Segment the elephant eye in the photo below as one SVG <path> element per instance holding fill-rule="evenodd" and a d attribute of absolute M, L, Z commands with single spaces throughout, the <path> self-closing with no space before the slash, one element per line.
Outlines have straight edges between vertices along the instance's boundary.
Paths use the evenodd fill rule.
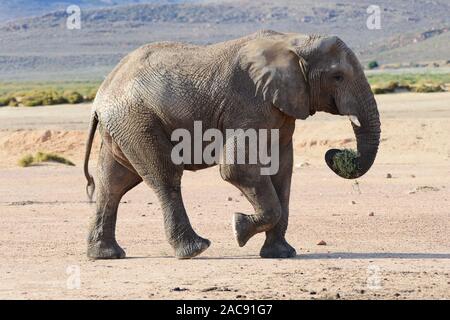
<path fill-rule="evenodd" d="M 341 82 L 345 79 L 344 78 L 342 74 L 335 74 L 334 76 L 333 74 L 333 79 L 337 82 Z"/>

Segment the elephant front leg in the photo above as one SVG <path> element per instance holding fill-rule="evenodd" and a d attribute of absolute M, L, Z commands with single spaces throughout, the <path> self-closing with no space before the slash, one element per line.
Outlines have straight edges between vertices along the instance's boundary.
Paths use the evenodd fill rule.
<path fill-rule="evenodd" d="M 270 177 L 281 204 L 281 216 L 277 224 L 273 228 L 266 232 L 266 240 L 260 252 L 260 256 L 264 258 L 287 258 L 296 256 L 296 250 L 286 241 L 285 236 L 288 224 L 289 210 L 289 203 L 293 162 L 293 153 L 292 142 L 280 150 L 280 167 L 278 173 Z"/>
<path fill-rule="evenodd" d="M 241 213 L 235 213 L 233 217 L 233 229 L 239 246 L 243 247 L 251 237 L 258 233 L 271 230 L 279 221 L 281 214 L 281 208 L 279 200 L 271 180 L 269 176 L 260 175 L 260 167 L 255 165 L 236 165 L 221 165 L 221 175 L 224 180 L 229 182 L 240 189 L 253 206 L 255 213 L 250 215 L 246 215 Z"/>

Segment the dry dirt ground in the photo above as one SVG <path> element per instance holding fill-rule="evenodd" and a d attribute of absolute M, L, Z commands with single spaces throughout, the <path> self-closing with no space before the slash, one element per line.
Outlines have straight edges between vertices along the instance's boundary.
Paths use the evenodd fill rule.
<path fill-rule="evenodd" d="M 165 240 L 161 212 L 153 192 L 144 185 L 140 185 L 125 196 L 119 210 L 117 238 L 129 257 L 125 260 L 107 261 L 89 261 L 85 256 L 85 241 L 89 219 L 94 208 L 86 202 L 81 162 L 90 105 L 28 108 L 0 108 L 0 298 L 38 299 L 111 298 L 156 299 L 223 298 L 290 299 L 378 299 L 430 298 L 450 299 L 450 93 L 402 94 L 377 96 L 382 117 L 382 141 L 378 158 L 372 170 L 357 182 L 340 179 L 327 168 L 322 158 L 329 147 L 353 147 L 354 141 L 348 120 L 322 114 L 297 124 L 295 139 L 296 156 L 291 199 L 291 215 L 287 238 L 297 250 L 298 256 L 290 260 L 260 259 L 258 255 L 264 236 L 257 235 L 243 248 L 238 247 L 233 237 L 231 226 L 231 214 L 236 211 L 251 213 L 251 207 L 235 188 L 222 181 L 216 168 L 194 173 L 186 172 L 183 181 L 183 195 L 192 224 L 198 233 L 212 241 L 212 246 L 197 259 L 180 261 L 173 258 L 171 249 Z M 76 162 L 77 167 L 49 164 L 20 168 L 15 163 L 23 154 L 40 150 L 58 152 Z M 321 240 L 326 242 L 325 246 L 316 245 Z"/>

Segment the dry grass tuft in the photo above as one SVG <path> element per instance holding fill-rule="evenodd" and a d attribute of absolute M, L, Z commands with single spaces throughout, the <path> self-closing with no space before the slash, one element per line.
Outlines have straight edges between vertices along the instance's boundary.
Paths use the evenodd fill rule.
<path fill-rule="evenodd" d="M 28 154 L 23 157 L 18 161 L 18 165 L 22 167 L 27 167 L 34 164 L 45 162 L 52 162 L 59 163 L 71 166 L 75 166 L 75 164 L 69 160 L 63 157 L 56 154 L 52 153 L 37 152 L 35 156 Z"/>

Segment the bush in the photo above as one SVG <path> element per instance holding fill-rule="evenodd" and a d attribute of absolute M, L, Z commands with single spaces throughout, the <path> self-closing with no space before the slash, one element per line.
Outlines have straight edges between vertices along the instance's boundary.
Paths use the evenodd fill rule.
<path fill-rule="evenodd" d="M 38 106 L 43 104 L 43 100 L 41 98 L 35 97 L 25 97 L 22 101 L 21 103 L 25 106 L 29 107 Z"/>
<path fill-rule="evenodd" d="M 450 83 L 450 73 L 435 74 L 433 73 L 401 73 L 397 74 L 385 73 L 377 73 L 375 74 L 368 74 L 367 77 L 371 85 L 375 87 L 384 87 L 388 83 L 392 81 L 399 83 L 399 87 L 407 89 L 407 86 L 411 87 L 416 86 L 423 85 L 421 84 L 427 85 L 440 86 L 444 87 L 446 83 Z"/>
<path fill-rule="evenodd" d="M 27 167 L 33 164 L 44 162 L 54 162 L 63 164 L 71 166 L 75 166 L 75 164 L 69 160 L 63 157 L 56 154 L 52 153 L 37 152 L 35 156 L 28 154 L 23 157 L 18 161 L 18 165 L 22 167 Z"/>
<path fill-rule="evenodd" d="M 0 97 L 0 107 L 3 106 L 8 106 L 10 102 L 10 98 L 8 97 Z"/>
<path fill-rule="evenodd" d="M 368 68 L 370 69 L 374 69 L 379 67 L 379 65 L 377 61 L 370 61 L 368 64 Z"/>
<path fill-rule="evenodd" d="M 97 93 L 97 89 L 94 89 L 90 91 L 85 97 L 85 101 L 94 101 L 95 98 Z"/>
<path fill-rule="evenodd" d="M 82 103 L 84 100 L 83 96 L 79 93 L 75 91 L 72 91 L 64 93 L 64 97 L 68 104 L 75 104 Z"/>
<path fill-rule="evenodd" d="M 30 154 L 24 156 L 18 161 L 18 165 L 21 167 L 27 167 L 34 163 L 34 157 Z"/>
<path fill-rule="evenodd" d="M 444 90 L 441 86 L 437 85 L 426 85 L 422 84 L 424 85 L 420 85 L 413 88 L 413 91 L 419 93 L 424 93 L 439 92 L 443 92 Z"/>
<path fill-rule="evenodd" d="M 374 86 L 370 89 L 372 89 L 373 94 L 383 94 L 388 93 L 385 88 L 383 88 L 376 86 Z"/>
<path fill-rule="evenodd" d="M 399 83 L 395 81 L 391 81 L 386 85 L 386 89 L 389 91 L 387 92 L 393 92 L 399 87 Z"/>
<path fill-rule="evenodd" d="M 69 160 L 63 157 L 53 153 L 49 153 L 37 152 L 36 157 L 35 155 L 34 160 L 36 163 L 43 162 L 55 162 L 65 164 L 71 166 L 75 166 L 75 164 Z"/>
<path fill-rule="evenodd" d="M 375 94 L 380 94 L 391 93 L 395 92 L 396 89 L 400 88 L 399 83 L 395 81 L 390 81 L 390 82 L 386 84 L 376 85 L 372 87 L 372 92 Z"/>
<path fill-rule="evenodd" d="M 61 104 L 66 102 L 66 99 L 59 93 L 55 91 L 48 91 L 43 93 L 42 105 L 52 105 Z"/>
<path fill-rule="evenodd" d="M 17 94 L 22 97 L 21 102 L 24 106 L 54 105 L 68 102 L 59 92 L 52 90 L 46 91 L 32 91 L 21 94 Z"/>
<path fill-rule="evenodd" d="M 84 101 L 83 96 L 79 92 L 75 91 L 68 91 L 63 93 L 53 90 L 49 90 L 45 91 L 33 91 L 22 93 L 17 93 L 21 98 L 21 103 L 25 106 L 54 105 L 67 103 L 74 104 L 80 103 Z"/>
<path fill-rule="evenodd" d="M 17 100 L 15 100 L 17 99 L 13 97 L 11 98 L 10 99 L 8 105 L 8 106 L 17 107 L 19 104 Z"/>
<path fill-rule="evenodd" d="M 45 94 L 43 92 L 39 91 L 30 91 L 32 92 L 25 93 L 22 97 L 21 102 L 24 106 L 28 106 L 29 107 L 43 105 L 44 98 Z"/>

